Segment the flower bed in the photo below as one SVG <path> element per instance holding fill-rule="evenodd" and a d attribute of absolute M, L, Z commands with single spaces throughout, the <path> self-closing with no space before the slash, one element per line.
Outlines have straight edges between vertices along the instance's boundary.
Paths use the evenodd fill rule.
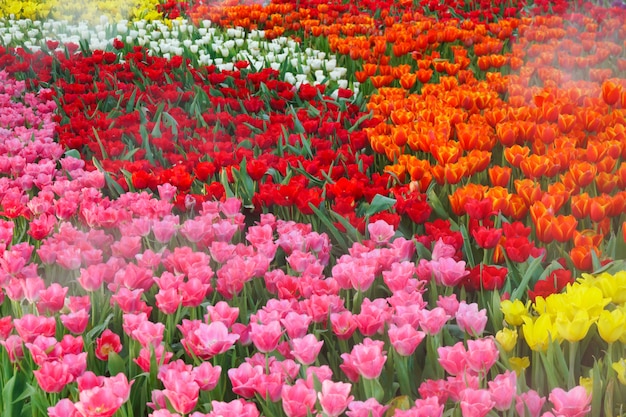
<path fill-rule="evenodd" d="M 3 302 L 0 306 L 0 409 L 4 415 L 95 416 L 291 416 L 614 415 L 626 399 L 624 287 L 624 141 L 623 12 L 575 3 L 567 17 L 544 15 L 546 7 L 562 14 L 567 4 L 538 2 L 514 8 L 504 4 L 376 3 L 334 5 L 312 2 L 210 6 L 172 3 L 140 7 L 133 20 L 90 25 L 5 19 L 0 57 L 0 287 Z"/>

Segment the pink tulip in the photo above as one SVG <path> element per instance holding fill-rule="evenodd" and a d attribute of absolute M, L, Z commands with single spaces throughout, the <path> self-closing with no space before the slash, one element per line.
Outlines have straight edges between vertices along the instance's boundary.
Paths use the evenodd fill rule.
<path fill-rule="evenodd" d="M 383 417 L 390 406 L 381 405 L 375 398 L 371 398 L 363 402 L 359 401 L 353 401 L 349 403 L 348 407 L 349 411 L 345 412 L 348 417 Z"/>
<path fill-rule="evenodd" d="M 591 395 L 587 393 L 586 389 L 581 386 L 577 386 L 568 391 L 558 388 L 553 389 L 549 396 L 549 400 L 554 406 L 552 410 L 555 415 L 566 417 L 582 417 L 591 411 Z"/>
<path fill-rule="evenodd" d="M 200 390 L 207 391 L 213 390 L 218 384 L 221 373 L 221 366 L 214 366 L 209 362 L 202 362 L 199 366 L 193 368 L 192 372 L 195 382 L 199 385 Z"/>
<path fill-rule="evenodd" d="M 79 396 L 80 400 L 74 404 L 80 415 L 87 416 L 110 417 L 114 415 L 124 402 L 122 398 L 119 397 L 110 389 L 102 387 L 98 387 L 80 392 Z"/>
<path fill-rule="evenodd" d="M 539 417 L 541 413 L 542 408 L 546 401 L 546 397 L 540 397 L 538 393 L 532 389 L 527 392 L 522 393 L 516 397 L 516 402 L 515 407 L 517 412 L 520 417 Z"/>
<path fill-rule="evenodd" d="M 177 289 L 173 288 L 169 288 L 167 289 L 160 289 L 159 291 L 155 296 L 156 306 L 162 313 L 167 314 L 174 314 L 178 309 L 182 301 L 182 297 Z"/>
<path fill-rule="evenodd" d="M 366 338 L 362 344 L 358 344 L 354 346 L 350 355 L 354 366 L 358 373 L 363 377 L 367 379 L 377 379 L 381 373 L 387 358 L 383 351 L 383 347 L 384 343 L 381 341 L 376 341 Z"/>
<path fill-rule="evenodd" d="M 165 325 L 162 323 L 155 323 L 147 320 L 140 323 L 138 327 L 132 332 L 131 337 L 140 343 L 142 347 L 155 346 L 160 345 L 163 340 L 163 337 L 165 329 Z"/>
<path fill-rule="evenodd" d="M 90 316 L 88 312 L 84 310 L 80 310 L 80 311 L 67 314 L 61 314 L 60 319 L 65 328 L 67 328 L 71 333 L 78 334 L 82 334 L 85 330 L 88 324 Z"/>
<path fill-rule="evenodd" d="M 467 352 L 464 346 L 463 342 L 458 342 L 452 346 L 443 346 L 438 348 L 437 351 L 439 358 L 439 363 L 446 372 L 453 376 L 461 374 L 464 372 L 467 366 Z"/>
<path fill-rule="evenodd" d="M 45 312 L 55 313 L 61 310 L 64 306 L 65 298 L 68 291 L 68 287 L 63 287 L 57 283 L 52 283 L 49 287 L 43 290 L 39 291 L 39 300 L 37 303 L 37 309 L 40 314 L 47 313 Z"/>
<path fill-rule="evenodd" d="M 310 366 L 306 368 L 306 383 L 307 387 L 315 389 L 316 381 L 319 383 L 322 383 L 327 380 L 331 380 L 333 376 L 333 372 L 328 365 L 323 365 L 318 367 L 314 366 Z"/>
<path fill-rule="evenodd" d="M 41 335 L 49 337 L 54 337 L 56 330 L 56 321 L 54 317 L 38 316 L 30 314 L 25 314 L 22 318 L 14 319 L 13 322 L 16 330 L 24 342 L 32 342 L 37 336 Z"/>
<path fill-rule="evenodd" d="M 430 310 L 424 309 L 419 310 L 420 320 L 420 326 L 425 333 L 429 335 L 434 335 L 440 332 L 443 327 L 450 318 L 446 313 L 444 309 L 440 307 L 436 307 Z"/>
<path fill-rule="evenodd" d="M 59 393 L 64 389 L 66 385 L 75 380 L 69 371 L 69 366 L 59 361 L 49 361 L 43 363 L 41 367 L 37 370 L 33 371 L 39 385 L 45 392 L 52 393 Z"/>
<path fill-rule="evenodd" d="M 295 358 L 299 362 L 304 365 L 310 365 L 314 363 L 324 343 L 323 341 L 318 341 L 314 334 L 309 334 L 301 338 L 292 339 L 290 343 L 292 348 L 291 352 Z"/>
<path fill-rule="evenodd" d="M 316 397 L 315 390 L 308 388 L 303 380 L 298 379 L 293 386 L 288 385 L 284 385 L 282 389 L 282 404 L 283 410 L 288 417 L 305 417 L 314 410 L 316 402 Z"/>
<path fill-rule="evenodd" d="M 415 406 L 414 408 L 415 412 L 414 417 L 442 417 L 444 409 L 444 404 L 440 404 L 437 397 L 427 397 L 427 398 L 415 400 Z"/>
<path fill-rule="evenodd" d="M 191 321 L 187 320 L 183 320 L 182 325 L 177 325 L 183 336 L 181 343 L 186 350 L 199 358 L 206 360 L 216 355 L 226 352 L 240 337 L 235 334 L 229 334 L 227 327 L 222 322 L 215 322 L 208 324 L 203 323 L 198 320 Z"/>
<path fill-rule="evenodd" d="M 48 417 L 81 417 L 78 411 L 75 407 L 71 400 L 64 398 L 59 401 L 55 406 L 48 407 L 47 411 L 48 413 Z"/>
<path fill-rule="evenodd" d="M 484 417 L 489 413 L 495 404 L 491 398 L 491 394 L 487 390 L 467 388 L 460 394 L 461 400 L 460 407 L 464 417 Z"/>
<path fill-rule="evenodd" d="M 220 321 L 226 325 L 226 327 L 230 327 L 234 324 L 238 317 L 240 309 L 236 307 L 232 307 L 227 303 L 223 301 L 220 301 L 214 305 L 207 305 L 207 315 L 205 315 L 205 320 L 207 323 L 216 321 Z"/>
<path fill-rule="evenodd" d="M 155 347 L 153 346 L 142 347 L 137 358 L 134 359 L 134 362 L 145 372 L 150 372 L 151 368 L 152 360 L 152 350 L 154 353 L 154 360 L 157 365 L 163 365 L 168 364 L 170 360 L 173 356 L 173 352 L 166 352 L 164 347 L 162 344 Z"/>
<path fill-rule="evenodd" d="M 274 320 L 266 324 L 261 324 L 252 322 L 251 325 L 250 336 L 254 345 L 260 352 L 267 353 L 271 352 L 276 349 L 282 335 L 282 329 L 279 320 Z"/>
<path fill-rule="evenodd" d="M 212 292 L 211 284 L 205 283 L 200 279 L 195 277 L 190 277 L 187 281 L 180 285 L 179 289 L 181 296 L 181 302 L 184 307 L 189 307 L 194 308 L 200 306 L 205 300 L 208 294 Z"/>
<path fill-rule="evenodd" d="M 373 223 L 368 224 L 367 228 L 369 233 L 370 240 L 374 242 L 378 246 L 383 246 L 387 244 L 393 237 L 395 233 L 394 227 L 383 220 L 378 220 Z"/>
<path fill-rule="evenodd" d="M 231 383 L 233 392 L 245 398 L 253 398 L 262 382 L 262 378 L 264 371 L 262 366 L 254 366 L 248 363 L 243 363 L 238 367 L 229 369 L 227 373 Z"/>
<path fill-rule="evenodd" d="M 386 270 L 382 272 L 383 280 L 391 292 L 395 293 L 404 289 L 407 287 L 409 280 L 413 279 L 416 272 L 414 263 L 406 261 L 401 263 L 393 263 L 390 270 Z"/>
<path fill-rule="evenodd" d="M 459 328 L 467 333 L 471 336 L 476 337 L 480 336 L 484 330 L 488 320 L 486 312 L 486 309 L 478 310 L 478 306 L 476 303 L 468 304 L 464 301 L 461 301 L 456 314 L 456 320 Z"/>
<path fill-rule="evenodd" d="M 437 306 L 443 308 L 448 315 L 452 316 L 456 316 L 459 306 L 459 302 L 455 293 L 450 295 L 445 297 L 440 295 L 437 302 Z"/>
<path fill-rule="evenodd" d="M 94 265 L 90 265 L 85 269 L 80 268 L 80 274 L 77 280 L 81 286 L 84 290 L 89 292 L 93 292 L 99 289 L 102 285 L 105 279 L 107 273 L 107 269 L 106 264 L 98 264 Z"/>
<path fill-rule="evenodd" d="M 122 348 L 121 341 L 120 337 L 109 329 L 105 329 L 99 338 L 96 339 L 96 343 L 95 354 L 98 359 L 103 360 L 107 360 L 110 352 L 119 353 Z"/>
<path fill-rule="evenodd" d="M 468 350 L 467 360 L 468 368 L 477 373 L 486 374 L 497 360 L 499 356 L 499 352 L 496 344 L 492 337 L 474 340 L 468 340 Z"/>
<path fill-rule="evenodd" d="M 465 276 L 466 276 L 470 273 L 465 268 L 466 264 L 465 261 L 457 261 L 452 258 L 444 257 L 445 258 L 440 258 L 436 261 L 431 261 L 431 267 L 437 284 L 446 286 L 453 287 L 459 284 Z"/>
<path fill-rule="evenodd" d="M 238 399 L 227 403 L 225 402 L 211 401 L 213 411 L 206 416 L 208 417 L 232 416 L 243 417 L 259 417 L 260 414 L 255 404 L 247 402 L 242 399 Z"/>
<path fill-rule="evenodd" d="M 354 397 L 350 393 L 352 384 L 339 382 L 334 382 L 330 380 L 326 380 L 322 382 L 322 392 L 317 394 L 323 411 L 328 417 L 337 417 L 342 414 Z"/>
<path fill-rule="evenodd" d="M 357 326 L 364 336 L 372 336 L 376 334 L 382 334 L 386 326 L 389 322 L 391 318 L 390 308 L 385 299 L 378 298 L 372 301 L 365 297 L 361 306 L 361 311 L 356 317 Z"/>
<path fill-rule="evenodd" d="M 331 327 L 333 332 L 336 337 L 342 340 L 346 340 L 350 338 L 358 326 L 354 316 L 351 311 L 346 310 L 346 311 L 339 313 L 333 313 L 330 315 Z"/>
<path fill-rule="evenodd" d="M 515 372 L 507 371 L 505 373 L 497 375 L 493 380 L 488 382 L 490 392 L 495 403 L 495 408 L 500 411 L 504 411 L 509 410 L 517 390 L 517 376 Z"/>
<path fill-rule="evenodd" d="M 398 354 L 402 356 L 411 356 L 419 344 L 421 343 L 425 336 L 425 332 L 418 331 L 412 326 L 408 324 L 398 327 L 393 324 L 389 327 L 388 334 L 389 338 L 392 345 Z"/>

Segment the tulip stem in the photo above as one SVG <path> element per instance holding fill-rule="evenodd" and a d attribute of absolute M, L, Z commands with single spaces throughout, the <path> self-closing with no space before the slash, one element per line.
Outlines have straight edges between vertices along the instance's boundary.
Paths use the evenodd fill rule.
<path fill-rule="evenodd" d="M 576 359 L 578 348 L 578 341 L 573 341 L 575 342 L 570 342 L 569 347 L 569 363 L 568 384 L 568 388 L 571 389 L 576 386 L 575 374 L 574 370 L 576 369 Z"/>

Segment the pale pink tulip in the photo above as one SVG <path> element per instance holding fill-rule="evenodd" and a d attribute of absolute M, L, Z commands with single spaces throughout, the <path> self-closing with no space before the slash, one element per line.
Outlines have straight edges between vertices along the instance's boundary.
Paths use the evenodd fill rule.
<path fill-rule="evenodd" d="M 409 323 L 399 327 L 393 324 L 389 327 L 388 334 L 391 343 L 397 353 L 402 356 L 411 356 L 419 344 L 421 343 L 425 336 L 425 332 L 418 331 L 412 326 Z"/>
<path fill-rule="evenodd" d="M 549 396 L 549 400 L 554 406 L 552 410 L 555 415 L 566 417 L 582 417 L 588 414 L 591 409 L 591 395 L 587 393 L 586 389 L 581 386 L 577 386 L 568 391 L 558 388 L 553 389 Z"/>
<path fill-rule="evenodd" d="M 487 390 L 467 388 L 460 394 L 461 400 L 460 407 L 464 417 L 485 417 L 492 409 L 495 404 L 491 398 L 491 394 Z"/>
<path fill-rule="evenodd" d="M 299 379 L 293 386 L 288 385 L 284 385 L 282 389 L 282 404 L 283 410 L 288 417 L 306 417 L 313 411 L 316 401 L 316 394 L 314 389 L 308 388 L 303 380 Z"/>

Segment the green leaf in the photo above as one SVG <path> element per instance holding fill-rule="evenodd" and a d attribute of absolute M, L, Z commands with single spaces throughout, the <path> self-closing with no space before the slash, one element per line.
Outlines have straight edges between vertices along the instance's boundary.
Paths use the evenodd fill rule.
<path fill-rule="evenodd" d="M 366 120 L 371 119 L 373 114 L 374 113 L 370 112 L 360 117 L 348 130 L 349 133 L 351 133 L 357 129 L 360 125 L 360 124 Z"/>
<path fill-rule="evenodd" d="M 66 157 L 71 157 L 77 159 L 82 159 L 81 155 L 79 151 L 75 149 L 71 149 L 65 152 L 65 154 Z"/>
<path fill-rule="evenodd" d="M 94 165 L 99 171 L 103 173 L 107 185 L 110 190 L 117 194 L 117 196 L 121 195 L 125 192 L 120 185 L 115 181 L 113 179 L 109 173 L 105 170 L 103 168 L 96 158 L 91 158 Z"/>
<path fill-rule="evenodd" d="M 541 266 L 541 256 L 532 260 L 524 274 L 521 278 L 520 284 L 518 286 L 513 292 L 511 296 L 511 300 L 521 299 L 522 295 L 528 290 L 528 284 L 538 268 Z"/>
<path fill-rule="evenodd" d="M 25 375 L 21 372 L 15 372 L 12 378 L 5 383 L 2 392 L 2 401 L 4 409 L 0 410 L 3 417 L 18 417 L 21 415 L 25 400 L 29 395 L 24 396 L 25 393 L 31 394 L 34 390 L 31 386 L 27 384 Z"/>
<path fill-rule="evenodd" d="M 312 209 L 315 214 L 326 227 L 329 233 L 334 237 L 338 244 L 342 248 L 347 248 L 347 244 L 345 239 L 343 235 L 332 222 L 325 210 L 323 211 L 309 203 L 310 208 Z"/>
<path fill-rule="evenodd" d="M 108 357 L 108 367 L 109 373 L 113 376 L 126 371 L 126 365 L 124 359 L 120 355 L 115 352 L 109 352 Z"/>
<path fill-rule="evenodd" d="M 373 199 L 369 206 L 365 211 L 365 215 L 368 217 L 383 211 L 388 210 L 394 206 L 396 202 L 395 199 L 378 194 L 376 194 Z"/>

